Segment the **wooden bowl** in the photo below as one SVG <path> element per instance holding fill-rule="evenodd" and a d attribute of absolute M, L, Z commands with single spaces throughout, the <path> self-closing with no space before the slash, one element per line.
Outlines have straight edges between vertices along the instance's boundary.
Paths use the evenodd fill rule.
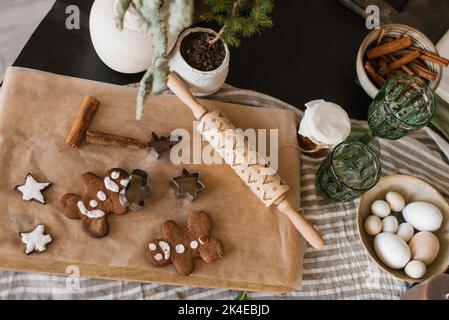
<path fill-rule="evenodd" d="M 443 273 L 446 271 L 449 265 L 449 205 L 439 192 L 423 180 L 414 177 L 403 175 L 394 175 L 381 178 L 377 185 L 362 196 L 358 207 L 356 217 L 358 233 L 366 251 L 370 258 L 382 269 L 388 273 L 401 280 L 411 282 L 421 282 L 435 275 Z M 402 269 L 398 270 L 392 269 L 385 265 L 377 256 L 374 249 L 374 237 L 367 234 L 364 229 L 364 221 L 371 214 L 370 207 L 372 202 L 380 199 L 384 200 L 388 191 L 396 191 L 405 198 L 406 204 L 416 201 L 423 201 L 431 203 L 437 206 L 441 211 L 443 215 L 443 223 L 440 229 L 434 233 L 438 238 L 440 243 L 440 251 L 436 260 L 427 267 L 427 271 L 425 275 L 422 279 L 415 279 L 408 277 Z"/>

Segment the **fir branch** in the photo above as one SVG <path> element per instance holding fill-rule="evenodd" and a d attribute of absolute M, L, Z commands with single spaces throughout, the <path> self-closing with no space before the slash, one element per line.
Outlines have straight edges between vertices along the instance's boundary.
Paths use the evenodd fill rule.
<path fill-rule="evenodd" d="M 192 23 L 194 7 L 194 0 L 173 0 L 170 5 L 169 16 L 169 32 L 173 35 L 177 35 L 186 28 L 189 27 Z"/>
<path fill-rule="evenodd" d="M 232 10 L 229 16 L 229 23 L 234 18 L 240 5 L 240 1 L 242 0 L 236 0 L 233 4 Z M 229 24 L 228 22 L 228 24 L 224 24 L 221 29 L 217 34 L 215 38 L 210 41 L 209 43 L 212 44 L 216 43 L 222 36 L 226 29 Z"/>
<path fill-rule="evenodd" d="M 221 27 L 217 36 L 210 41 L 211 45 L 221 38 L 230 46 L 239 46 L 241 42 L 240 37 L 247 38 L 259 33 L 262 29 L 272 27 L 272 21 L 270 15 L 273 9 L 273 0 L 202 0 L 208 7 L 208 11 L 200 15 L 200 19 L 204 21 L 217 23 Z"/>

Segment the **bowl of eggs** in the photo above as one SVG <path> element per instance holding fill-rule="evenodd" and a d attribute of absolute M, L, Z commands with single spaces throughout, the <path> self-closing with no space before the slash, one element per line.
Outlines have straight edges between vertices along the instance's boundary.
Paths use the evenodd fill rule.
<path fill-rule="evenodd" d="M 387 272 L 401 280 L 411 282 L 420 282 L 440 273 L 444 273 L 449 266 L 449 205 L 440 193 L 425 181 L 414 177 L 403 175 L 396 175 L 381 178 L 378 184 L 362 196 L 357 211 L 357 226 L 358 232 L 367 253 L 374 262 Z"/>

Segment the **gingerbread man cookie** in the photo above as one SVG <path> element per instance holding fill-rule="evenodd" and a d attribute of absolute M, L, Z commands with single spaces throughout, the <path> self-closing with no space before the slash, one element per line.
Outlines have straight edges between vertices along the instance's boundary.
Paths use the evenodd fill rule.
<path fill-rule="evenodd" d="M 224 249 L 221 241 L 215 238 L 211 235 L 212 225 L 211 221 L 207 213 L 202 211 L 198 211 L 190 214 L 187 219 L 187 228 L 183 229 L 175 222 L 170 220 L 163 224 L 163 239 L 157 239 L 150 242 L 147 246 L 145 252 L 146 258 L 150 264 L 156 267 L 164 267 L 172 263 L 178 272 L 183 275 L 188 275 L 194 271 L 194 260 L 200 258 L 206 262 L 209 263 L 224 256 Z"/>
<path fill-rule="evenodd" d="M 72 219 L 80 219 L 84 230 L 92 237 L 99 238 L 106 236 L 109 230 L 107 215 L 111 213 L 120 215 L 125 214 L 128 210 L 127 206 L 120 200 L 120 194 L 125 192 L 126 187 L 130 181 L 130 175 L 125 171 L 116 167 L 106 172 L 105 176 L 101 178 L 91 172 L 85 173 L 81 176 L 81 183 L 83 188 L 83 192 L 81 196 L 76 194 L 70 193 L 64 195 L 61 200 L 63 211 L 66 216 Z"/>

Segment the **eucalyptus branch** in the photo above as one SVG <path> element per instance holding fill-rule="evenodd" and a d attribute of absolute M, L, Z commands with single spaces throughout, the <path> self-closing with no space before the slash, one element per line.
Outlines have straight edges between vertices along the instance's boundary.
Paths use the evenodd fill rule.
<path fill-rule="evenodd" d="M 124 17 L 131 4 L 132 0 L 119 0 L 117 3 L 115 20 L 116 26 L 119 30 L 122 30 L 123 28 L 123 23 Z"/>
<path fill-rule="evenodd" d="M 117 7 L 116 24 L 118 28 L 123 28 L 123 21 L 126 11 L 132 6 L 140 17 L 141 21 L 147 25 L 152 36 L 153 58 L 152 65 L 146 72 L 141 80 L 137 100 L 136 119 L 140 120 L 142 117 L 143 106 L 149 95 L 153 92 L 157 94 L 165 90 L 166 86 L 168 70 L 167 40 L 166 36 L 167 32 L 165 23 L 160 12 L 160 8 L 163 4 L 163 0 L 120 0 Z"/>
<path fill-rule="evenodd" d="M 167 34 L 166 26 L 159 10 L 164 0 L 146 0 L 142 2 L 142 6 L 137 8 L 136 9 L 140 16 L 143 17 L 149 28 L 153 38 L 153 62 L 151 67 L 147 71 L 141 81 L 137 100 L 136 119 L 139 120 L 142 118 L 143 106 L 151 91 L 158 94 L 166 89 L 168 69 L 167 40 L 166 34 Z M 133 0 L 133 3 L 141 2 L 137 0 Z"/>
<path fill-rule="evenodd" d="M 167 77 L 169 71 L 167 49 L 167 28 L 161 13 L 161 8 L 165 0 L 119 0 L 117 4 L 115 21 L 117 28 L 121 30 L 126 12 L 132 7 L 136 12 L 140 19 L 147 27 L 152 36 L 153 60 L 151 65 L 142 78 L 137 99 L 136 119 L 142 119 L 143 104 L 151 93 L 159 94 L 166 89 Z M 240 44 L 239 36 L 248 37 L 258 32 L 262 28 L 272 26 L 270 15 L 274 0 L 200 0 L 205 4 L 209 6 L 210 10 L 201 16 L 203 20 L 215 22 L 222 26 L 216 37 L 210 41 L 211 45 L 221 39 L 233 47 Z M 194 5 L 194 0 L 170 0 L 169 31 L 175 35 L 192 24 Z"/>
<path fill-rule="evenodd" d="M 169 16 L 169 32 L 173 35 L 177 35 L 186 28 L 192 24 L 194 9 L 194 0 L 173 0 L 170 5 Z"/>

